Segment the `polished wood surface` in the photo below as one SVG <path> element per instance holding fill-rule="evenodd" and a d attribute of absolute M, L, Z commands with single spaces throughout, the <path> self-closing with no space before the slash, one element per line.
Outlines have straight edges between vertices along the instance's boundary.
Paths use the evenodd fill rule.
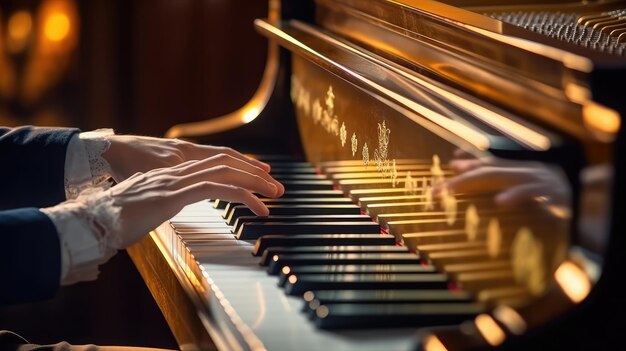
<path fill-rule="evenodd" d="M 316 0 L 315 15 L 286 11 L 297 2 L 271 0 L 269 18 L 255 21 L 256 29 L 270 40 L 268 68 L 258 93 L 244 108 L 206 123 L 177 125 L 170 130 L 170 136 L 191 137 L 238 146 L 261 141 L 260 150 L 265 150 L 270 142 L 291 145 L 301 142 L 301 148 L 286 148 L 314 163 L 322 172 L 335 166 L 359 166 L 379 173 L 373 177 L 337 177 L 337 186 L 349 196 L 354 191 L 402 188 L 405 194 L 428 196 L 433 186 L 452 176 L 442 166 L 461 154 L 493 161 L 493 167 L 507 174 L 543 174 L 538 183 L 550 184 L 518 208 L 499 208 L 492 191 L 504 191 L 521 183 L 507 184 L 507 176 L 498 175 L 493 181 L 505 188 L 484 186 L 493 180 L 485 179 L 467 194 L 450 194 L 442 190 L 440 208 L 419 199 L 364 204 L 362 209 L 374 218 L 404 211 L 408 218 L 385 220 L 386 230 L 407 245 L 424 250 L 420 255 L 456 279 L 455 285 L 470 292 L 490 309 L 458 328 L 423 329 L 417 349 L 434 350 L 439 344 L 450 350 L 494 346 L 515 349 L 523 345 L 555 345 L 554 336 L 567 334 L 567 326 L 573 324 L 578 331 L 595 330 L 588 317 L 590 300 L 615 294 L 606 285 L 605 272 L 613 272 L 614 248 L 592 252 L 584 244 L 583 235 L 608 235 L 608 243 L 617 240 L 608 225 L 619 211 L 618 204 L 597 214 L 586 202 L 596 196 L 611 204 L 610 193 L 598 190 L 585 174 L 600 173 L 603 184 L 612 184 L 610 168 L 620 173 L 623 166 L 614 163 L 612 150 L 622 145 L 621 117 L 626 109 L 615 93 L 606 91 L 624 78 L 625 62 L 609 55 L 553 40 L 473 11 L 502 4 L 498 2 L 449 2 Z M 199 315 L 213 313 L 201 299 L 224 299 L 180 237 L 167 231 L 161 236 L 172 241 L 162 253 L 186 268 L 177 279 L 194 301 L 200 291 Z M 406 161 L 427 166 L 426 176 L 419 180 L 397 168 Z M 182 327 L 185 321 L 167 317 L 180 340 L 189 340 L 189 327 Z M 412 213 L 434 211 L 430 219 L 411 218 Z M 138 253 L 132 253 L 139 266 L 149 266 Z M 143 269 L 147 280 L 159 271 Z M 607 227 L 584 225 L 597 219 Z M 272 129 L 280 132 L 280 139 L 271 139 Z M 159 247 L 158 237 L 147 238 Z M 173 302 L 158 295 L 164 305 Z M 575 340 L 562 345 L 579 346 Z M 203 326 L 211 334 L 211 322 Z M 569 323 L 558 323 L 563 318 L 571 318 Z M 528 1 L 518 6 L 528 9 Z M 483 261 L 495 266 L 478 265 Z M 576 3 L 571 8 L 586 6 Z"/>

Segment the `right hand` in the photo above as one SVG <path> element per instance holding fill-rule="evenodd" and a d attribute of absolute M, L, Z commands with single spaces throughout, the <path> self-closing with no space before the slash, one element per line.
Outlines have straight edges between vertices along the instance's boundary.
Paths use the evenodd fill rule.
<path fill-rule="evenodd" d="M 209 198 L 217 198 L 245 204 L 258 216 L 268 216 L 269 210 L 254 194 L 259 194 L 269 197 L 280 197 L 284 191 L 284 187 L 263 169 L 244 160 L 222 155 L 217 155 L 206 159 L 185 162 L 173 167 L 156 169 L 145 173 L 138 173 L 121 182 L 109 190 L 116 206 L 120 208 L 120 225 L 115 234 L 115 248 L 123 249 L 140 240 L 145 234 L 176 214 L 185 206 Z"/>

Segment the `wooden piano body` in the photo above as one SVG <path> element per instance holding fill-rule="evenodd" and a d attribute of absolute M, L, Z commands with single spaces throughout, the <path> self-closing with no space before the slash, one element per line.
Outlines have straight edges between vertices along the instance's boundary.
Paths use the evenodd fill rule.
<path fill-rule="evenodd" d="M 268 18 L 255 21 L 256 29 L 270 40 L 265 75 L 254 97 L 237 112 L 203 122 L 174 126 L 167 135 L 242 148 L 254 154 L 287 153 L 301 157 L 324 170 L 330 162 L 341 161 L 364 167 L 409 196 L 438 181 L 438 172 L 462 150 L 465 157 L 489 159 L 498 178 L 486 178 L 468 199 L 450 193 L 428 211 L 459 206 L 461 222 L 473 222 L 463 201 L 476 201 L 481 229 L 499 219 L 502 231 L 487 229 L 488 260 L 509 260 L 519 294 L 497 296 L 508 288 L 471 290 L 477 302 L 484 303 L 485 311 L 459 325 L 321 331 L 298 310 L 302 302 L 257 279 L 263 271 L 251 264 L 244 273 L 236 262 L 232 271 L 221 270 L 222 261 L 201 261 L 167 222 L 129 251 L 167 320 L 182 349 L 347 349 L 371 350 L 570 349 L 603 349 L 620 340 L 619 322 L 625 305 L 617 287 L 621 274 L 623 243 L 620 199 L 624 196 L 624 134 L 621 122 L 626 106 L 621 84 L 626 78 L 621 10 L 626 8 L 624 1 L 577 2 L 556 0 L 549 3 L 464 0 L 434 1 L 347 0 L 287 1 L 270 0 Z M 513 178 L 517 172 L 549 174 L 548 186 L 528 184 L 533 198 L 508 212 L 491 201 L 501 189 L 488 183 L 501 181 L 501 171 Z M 432 173 L 421 178 L 402 170 L 403 160 L 426 160 Z M 241 273 L 240 296 L 220 284 L 231 274 L 234 282 Z M 390 226 L 389 231 L 412 250 L 416 249 L 410 237 Z M 252 312 L 241 311 L 235 300 L 253 300 Z M 472 284 L 452 279 L 461 289 Z"/>

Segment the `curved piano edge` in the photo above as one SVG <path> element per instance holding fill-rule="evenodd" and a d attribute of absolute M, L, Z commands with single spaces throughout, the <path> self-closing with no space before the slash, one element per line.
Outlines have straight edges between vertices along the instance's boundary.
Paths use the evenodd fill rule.
<path fill-rule="evenodd" d="M 262 344 L 256 343 L 247 332 L 238 326 L 235 318 L 227 312 L 228 308 L 219 297 L 219 291 L 209 280 L 208 284 L 211 290 L 204 296 L 195 288 L 184 271 L 173 259 L 170 252 L 162 242 L 157 233 L 153 231 L 141 241 L 127 249 L 128 253 L 142 277 L 159 307 L 177 341 L 181 350 L 185 351 L 206 350 L 227 350 L 231 349 L 248 350 L 263 350 Z"/>
<path fill-rule="evenodd" d="M 198 122 L 184 123 L 175 125 L 168 129 L 165 136 L 169 138 L 187 138 L 198 137 L 232 130 L 247 124 L 255 120 L 263 110 L 272 96 L 277 79 L 279 68 L 279 50 L 278 45 L 270 42 L 268 46 L 268 52 L 265 69 L 260 84 L 252 98 L 241 108 L 231 113 L 218 117 Z"/>
<path fill-rule="evenodd" d="M 261 79 L 261 83 L 250 100 L 241 108 L 231 113 L 221 116 L 198 122 L 184 123 L 175 125 L 166 131 L 165 137 L 170 138 L 188 138 L 199 137 L 232 130 L 247 124 L 255 120 L 260 114 L 266 106 L 272 95 L 277 81 L 280 66 L 279 51 L 279 47 L 276 43 L 269 42 L 265 68 Z M 275 23 L 281 20 L 281 0 L 268 0 L 268 21 Z"/>

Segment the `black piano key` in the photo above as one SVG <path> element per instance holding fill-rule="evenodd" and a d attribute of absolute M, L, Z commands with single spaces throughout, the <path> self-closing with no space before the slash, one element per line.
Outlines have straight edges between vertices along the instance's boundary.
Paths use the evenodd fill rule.
<path fill-rule="evenodd" d="M 420 258 L 417 254 L 407 252 L 403 253 L 338 253 L 308 254 L 281 254 L 272 256 L 271 260 L 268 266 L 268 274 L 279 274 L 284 266 L 295 267 L 293 266 L 316 265 L 354 265 L 377 264 L 418 264 Z"/>
<path fill-rule="evenodd" d="M 213 203 L 213 207 L 217 209 L 225 209 L 226 207 L 226 206 L 231 202 L 220 199 L 215 199 Z"/>
<path fill-rule="evenodd" d="M 325 170 L 329 171 L 333 168 L 348 167 L 357 167 L 360 169 L 368 169 L 368 167 L 363 165 L 363 162 L 360 160 L 334 160 L 332 161 L 325 161 L 320 163 L 320 167 Z M 428 158 L 426 159 L 395 159 L 397 165 L 417 165 L 422 164 L 426 165 L 430 168 L 432 164 L 432 160 Z M 344 171 L 343 169 L 338 171 Z M 337 170 L 334 171 L 337 172 Z"/>
<path fill-rule="evenodd" d="M 276 173 L 272 173 L 272 177 L 280 182 L 290 180 L 327 180 L 329 176 L 322 174 L 306 174 L 286 173 L 282 174 Z"/>
<path fill-rule="evenodd" d="M 311 164 L 302 160 L 304 159 L 295 155 L 283 154 L 277 154 L 271 153 L 273 154 L 246 154 L 248 157 L 264 162 L 273 166 L 277 164 L 286 163 L 302 163 Z"/>
<path fill-rule="evenodd" d="M 424 201 L 425 197 L 422 195 L 398 195 L 394 196 L 387 196 L 365 197 L 359 198 L 358 202 L 361 207 L 365 207 L 370 204 L 394 203 L 405 202 L 409 202 Z"/>
<path fill-rule="evenodd" d="M 375 218 L 380 225 L 385 228 L 388 228 L 388 222 L 411 220 L 415 220 L 429 218 L 434 218 L 445 217 L 446 213 L 442 211 L 432 211 L 424 212 L 418 211 L 420 212 L 404 212 L 400 213 L 380 214 Z"/>
<path fill-rule="evenodd" d="M 305 309 L 316 308 L 323 305 L 349 303 L 356 304 L 379 304 L 383 303 L 387 304 L 418 303 L 469 303 L 473 301 L 470 293 L 445 289 L 426 289 L 424 290 L 335 290 L 309 291 L 304 294 Z"/>
<path fill-rule="evenodd" d="M 435 303 L 420 303 L 416 304 L 332 304 L 319 306 L 315 311 L 314 322 L 319 328 L 326 329 L 386 328 L 405 327 L 421 327 L 439 325 L 447 325 L 458 324 L 470 319 L 485 311 L 485 307 L 477 303 L 457 303 L 453 304 Z"/>
<path fill-rule="evenodd" d="M 283 167 L 282 164 L 280 168 L 272 168 L 270 171 L 270 175 L 277 174 L 317 174 L 319 173 L 317 168 L 313 167 Z"/>
<path fill-rule="evenodd" d="M 315 166 L 312 163 L 304 161 L 298 160 L 287 160 L 283 161 L 275 161 L 269 162 L 269 166 L 270 165 L 272 170 L 275 169 L 282 169 L 299 168 L 306 167 L 304 168 L 313 167 Z"/>
<path fill-rule="evenodd" d="M 271 215 L 333 215 L 346 214 L 355 215 L 362 214 L 360 209 L 357 205 L 341 204 L 339 205 L 267 205 Z M 240 216 L 251 216 L 255 214 L 247 207 L 243 205 L 233 207 L 233 212 L 227 217 L 227 223 L 232 226 Z"/>
<path fill-rule="evenodd" d="M 351 199 L 343 197 L 338 197 L 336 198 L 283 198 L 273 199 L 264 198 L 260 199 L 266 206 L 273 205 L 334 205 L 343 204 L 347 205 L 354 204 Z M 243 205 L 244 204 L 233 202 L 229 202 L 224 209 L 223 217 L 228 218 L 231 214 L 234 208 L 234 207 Z"/>
<path fill-rule="evenodd" d="M 280 183 L 288 190 L 334 190 L 334 184 L 332 180 L 285 180 Z"/>
<path fill-rule="evenodd" d="M 252 216 L 243 216 L 238 218 L 233 225 L 233 231 L 237 232 L 243 223 L 258 222 L 372 222 L 371 218 L 366 215 L 304 215 L 278 216 L 271 215 L 266 217 Z"/>
<path fill-rule="evenodd" d="M 356 189 L 348 191 L 348 195 L 356 201 L 363 197 L 382 196 L 388 196 L 405 195 L 407 190 L 402 187 L 397 187 L 395 188 L 380 188 L 360 189 Z"/>
<path fill-rule="evenodd" d="M 336 233 L 349 234 L 373 234 L 381 232 L 378 224 L 373 222 L 295 222 L 291 223 L 287 222 L 250 222 L 244 223 L 236 233 L 236 237 L 241 240 L 257 240 L 260 236 L 269 234 L 280 235 L 322 234 L 332 234 Z"/>
<path fill-rule="evenodd" d="M 340 190 L 288 190 L 283 194 L 282 198 L 317 198 L 338 197 L 343 197 L 344 193 Z"/>
<path fill-rule="evenodd" d="M 352 265 L 322 265 L 300 266 L 283 266 L 279 275 L 278 285 L 283 287 L 290 275 L 323 274 L 415 274 L 436 273 L 437 271 L 435 267 L 431 265 L 424 265 L 416 263 L 417 264 L 374 264 Z"/>
<path fill-rule="evenodd" d="M 286 190 L 280 199 L 297 198 L 336 198 L 344 197 L 343 191 L 339 190 Z M 213 202 L 213 207 L 217 209 L 225 209 L 229 202 L 225 200 L 219 199 L 215 199 Z"/>
<path fill-rule="evenodd" d="M 392 245 L 386 245 L 382 246 L 315 246 L 278 247 L 268 248 L 263 254 L 260 264 L 264 266 L 268 265 L 272 257 L 279 254 L 292 254 L 315 253 L 401 253 L 408 252 L 407 247 Z"/>
<path fill-rule="evenodd" d="M 414 233 L 440 231 L 454 229 L 465 229 L 465 219 L 458 217 L 457 218 L 452 225 L 447 218 L 428 218 L 417 220 L 397 221 L 387 222 L 387 229 L 390 234 L 395 235 L 398 239 L 402 238 L 402 235 L 406 233 Z"/>
<path fill-rule="evenodd" d="M 379 275 L 363 274 L 340 274 L 298 275 L 291 275 L 287 280 L 284 287 L 286 295 L 302 296 L 306 291 L 332 290 L 367 290 L 388 289 L 392 290 L 397 289 L 446 289 L 448 286 L 448 278 L 443 274 L 383 274 Z"/>
<path fill-rule="evenodd" d="M 344 179 L 338 181 L 340 188 L 346 192 L 349 192 L 356 189 L 379 188 L 390 188 L 394 187 L 394 183 L 397 180 L 386 178 L 376 177 L 378 178 L 358 179 Z"/>
<path fill-rule="evenodd" d="M 258 239 L 255 244 L 252 254 L 256 256 L 261 256 L 265 250 L 271 247 L 314 246 L 346 246 L 385 245 L 395 245 L 395 238 L 389 235 L 373 234 L 306 234 L 295 236 L 273 235 L 266 235 Z"/>

